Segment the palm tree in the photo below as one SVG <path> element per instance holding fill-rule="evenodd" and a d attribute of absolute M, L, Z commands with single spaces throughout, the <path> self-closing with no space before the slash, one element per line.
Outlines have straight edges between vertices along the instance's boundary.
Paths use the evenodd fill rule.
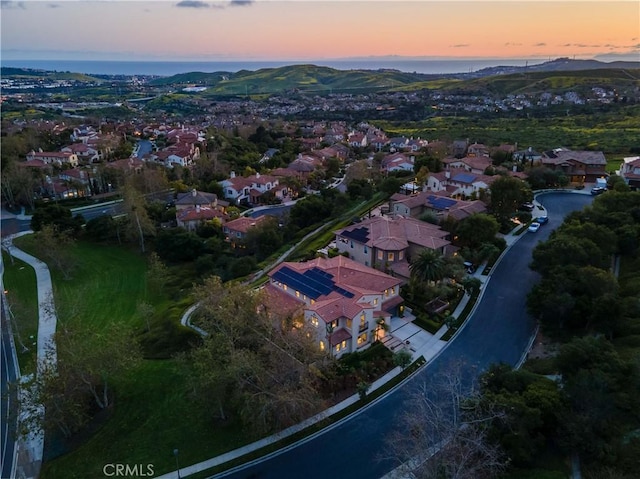
<path fill-rule="evenodd" d="M 446 271 L 446 265 L 442 254 L 435 250 L 425 248 L 409 266 L 412 281 L 424 281 L 430 283 L 436 283 L 444 278 Z"/>

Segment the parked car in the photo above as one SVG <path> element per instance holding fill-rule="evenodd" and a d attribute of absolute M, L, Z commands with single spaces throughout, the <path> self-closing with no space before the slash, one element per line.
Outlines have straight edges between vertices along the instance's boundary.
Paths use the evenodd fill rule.
<path fill-rule="evenodd" d="M 469 274 L 473 274 L 476 270 L 476 269 L 473 263 L 468 261 L 465 261 L 463 264 L 466 269 L 466 272 Z"/>
<path fill-rule="evenodd" d="M 536 222 L 540 224 L 540 225 L 544 225 L 544 224 L 548 223 L 548 217 L 546 216 L 541 216 L 543 217 L 539 217 L 535 218 L 534 222 Z"/>
<path fill-rule="evenodd" d="M 607 190 L 606 189 L 605 187 L 595 187 L 591 189 L 591 194 L 594 195 L 598 195 L 603 193 Z"/>
<path fill-rule="evenodd" d="M 534 232 L 534 233 L 538 231 L 541 225 L 537 222 L 532 222 L 528 229 L 530 232 Z"/>
<path fill-rule="evenodd" d="M 520 206 L 520 210 L 527 211 L 533 211 L 534 207 L 534 204 L 529 202 L 528 203 L 524 203 L 521 205 Z"/>

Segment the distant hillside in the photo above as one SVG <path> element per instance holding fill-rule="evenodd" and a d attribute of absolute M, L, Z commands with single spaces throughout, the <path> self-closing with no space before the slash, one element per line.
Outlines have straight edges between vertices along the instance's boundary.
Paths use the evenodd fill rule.
<path fill-rule="evenodd" d="M 532 72 L 573 71 L 607 69 L 636 69 L 640 68 L 640 61 L 636 62 L 623 61 L 605 62 L 594 60 L 578 60 L 566 58 L 559 58 L 539 64 L 523 66 L 498 66 L 485 68 L 463 76 L 476 78 L 496 75 L 517 73 Z"/>
<path fill-rule="evenodd" d="M 27 79 L 31 78 L 36 79 L 41 79 L 45 78 L 51 80 L 68 80 L 84 82 L 101 82 L 105 80 L 99 78 L 80 73 L 49 71 L 23 68 L 7 67 L 0 67 L 0 76 L 4 78 L 16 78 Z"/>
<path fill-rule="evenodd" d="M 227 72 L 206 73 L 194 72 L 153 80 L 150 85 L 194 85 L 211 87 L 210 93 L 220 95 L 255 94 L 269 94 L 297 90 L 303 92 L 332 92 L 358 90 L 390 89 L 436 78 L 442 76 L 400 72 L 396 70 L 338 70 L 331 68 L 312 65 L 294 65 L 277 68 L 262 69 L 255 71 L 242 70 L 235 73 Z"/>
<path fill-rule="evenodd" d="M 497 75 L 468 80 L 463 82 L 445 84 L 441 89 L 450 91 L 454 90 L 472 93 L 483 93 L 503 95 L 525 93 L 538 93 L 549 91 L 560 93 L 564 91 L 573 90 L 579 91 L 597 86 L 622 91 L 640 88 L 640 67 L 635 69 L 606 69 L 563 71 L 531 71 L 512 74 Z"/>
<path fill-rule="evenodd" d="M 237 95 L 264 95 L 288 92 L 312 93 L 365 92 L 388 90 L 438 89 L 501 94 L 511 94 L 563 89 L 581 85 L 588 87 L 592 85 L 607 86 L 635 86 L 640 78 L 640 62 L 616 62 L 606 63 L 593 60 L 580 60 L 559 59 L 529 67 L 495 67 L 468 74 L 433 75 L 401 72 L 396 70 L 341 70 L 313 65 L 296 65 L 250 71 L 205 73 L 192 72 L 154 80 L 149 84 L 160 86 L 208 86 L 202 96 Z"/>

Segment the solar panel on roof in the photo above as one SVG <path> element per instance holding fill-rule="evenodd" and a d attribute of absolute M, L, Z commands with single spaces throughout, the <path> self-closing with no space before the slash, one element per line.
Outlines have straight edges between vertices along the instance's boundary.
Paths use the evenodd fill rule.
<path fill-rule="evenodd" d="M 369 240 L 368 236 L 369 232 L 367 227 L 360 227 L 353 230 L 348 230 L 343 232 L 342 235 L 348 238 L 350 238 L 360 243 L 365 243 Z"/>
<path fill-rule="evenodd" d="M 314 300 L 323 295 L 328 295 L 331 291 L 335 291 L 344 296 L 350 298 L 354 296 L 354 294 L 337 286 L 333 279 L 333 275 L 316 267 L 306 271 L 301 274 L 287 266 L 283 266 L 272 276 L 274 280 L 281 282 L 301 293 Z"/>
<path fill-rule="evenodd" d="M 451 207 L 456 204 L 456 200 L 450 198 L 442 197 L 432 195 L 427 198 L 430 205 L 434 208 L 443 210 Z"/>
<path fill-rule="evenodd" d="M 476 175 L 465 173 L 461 173 L 456 175 L 452 178 L 453 181 L 457 181 L 465 183 L 469 183 L 473 182 L 476 178 Z"/>

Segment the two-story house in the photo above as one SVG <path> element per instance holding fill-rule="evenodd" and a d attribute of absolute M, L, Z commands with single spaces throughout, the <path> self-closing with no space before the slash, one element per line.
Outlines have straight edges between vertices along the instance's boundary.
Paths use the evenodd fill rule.
<path fill-rule="evenodd" d="M 184 193 L 178 195 L 175 201 L 177 225 L 193 232 L 200 224 L 217 218 L 223 225 L 227 219 L 226 208 L 229 202 L 218 200 L 217 194 L 198 191 L 194 189 L 192 191 Z"/>
<path fill-rule="evenodd" d="M 498 176 L 490 176 L 482 174 L 471 173 L 462 168 L 457 168 L 431 174 L 428 178 L 426 185 L 426 190 L 434 192 L 446 191 L 451 196 L 458 196 L 469 197 L 473 194 L 479 194 L 482 190 L 486 190 L 490 185 Z"/>
<path fill-rule="evenodd" d="M 26 155 L 27 161 L 35 160 L 39 160 L 46 164 L 54 164 L 58 166 L 69 165 L 73 168 L 77 167 L 79 163 L 78 157 L 75 153 L 69 152 L 49 152 L 39 151 L 37 152 L 33 150 Z"/>
<path fill-rule="evenodd" d="M 443 167 L 448 170 L 463 170 L 475 174 L 484 174 L 485 170 L 493 164 L 491 158 L 485 156 L 475 157 L 468 156 L 461 158 L 450 157 L 442 159 Z"/>
<path fill-rule="evenodd" d="M 450 198 L 445 195 L 425 191 L 415 195 L 410 195 L 394 194 L 390 199 L 389 211 L 393 214 L 418 218 L 425 212 L 433 212 L 441 221 L 450 217 L 458 221 L 471 215 L 477 213 L 486 213 L 487 209 L 486 205 L 480 200 L 468 201 Z"/>
<path fill-rule="evenodd" d="M 619 171 L 619 176 L 621 176 L 625 182 L 630 188 L 635 189 L 640 188 L 640 155 L 635 157 L 625 157 Z"/>
<path fill-rule="evenodd" d="M 381 165 L 381 171 L 386 173 L 396 171 L 414 171 L 415 156 L 406 154 L 401 152 L 397 152 L 386 155 L 382 160 Z"/>
<path fill-rule="evenodd" d="M 235 246 L 241 245 L 246 238 L 249 231 L 266 221 L 271 216 L 267 215 L 263 215 L 256 218 L 248 217 L 240 217 L 236 219 L 228 221 L 223 225 L 223 231 L 226 241 L 230 242 L 234 248 Z"/>
<path fill-rule="evenodd" d="M 411 259 L 418 256 L 420 252 L 426 248 L 438 251 L 445 255 L 452 254 L 456 248 L 451 245 L 448 232 L 443 230 L 438 226 L 412 218 L 388 215 L 369 218 L 361 222 L 336 231 L 336 247 L 341 254 L 348 254 L 350 258 L 361 264 L 386 272 L 407 281 L 410 276 L 409 266 Z"/>
<path fill-rule="evenodd" d="M 606 169 L 607 161 L 602 151 L 575 151 L 563 148 L 556 149 L 544 152 L 540 160 L 541 164 L 555 171 L 561 171 L 568 178 L 570 182 L 580 183 L 589 182 L 595 182 L 596 178 L 604 177 L 608 176 Z"/>
<path fill-rule="evenodd" d="M 327 351 L 334 357 L 339 357 L 347 353 L 364 350 L 374 342 L 384 338 L 390 325 L 390 317 L 401 312 L 403 299 L 400 295 L 400 280 L 389 275 L 364 266 L 343 256 L 337 256 L 333 258 L 319 258 L 303 263 L 282 263 L 269 273 L 270 282 L 264 288 L 271 297 L 282 296 L 290 302 L 293 298 L 303 311 L 304 320 L 316 330 L 316 339 L 320 350 Z"/>
<path fill-rule="evenodd" d="M 274 190 L 275 198 L 283 199 L 283 188 L 278 188 L 279 182 L 277 177 L 269 175 L 262 175 L 259 173 L 246 177 L 237 177 L 233 171 L 231 177 L 220 182 L 224 192 L 225 198 L 236 204 L 259 204 L 261 195 L 269 191 Z"/>

